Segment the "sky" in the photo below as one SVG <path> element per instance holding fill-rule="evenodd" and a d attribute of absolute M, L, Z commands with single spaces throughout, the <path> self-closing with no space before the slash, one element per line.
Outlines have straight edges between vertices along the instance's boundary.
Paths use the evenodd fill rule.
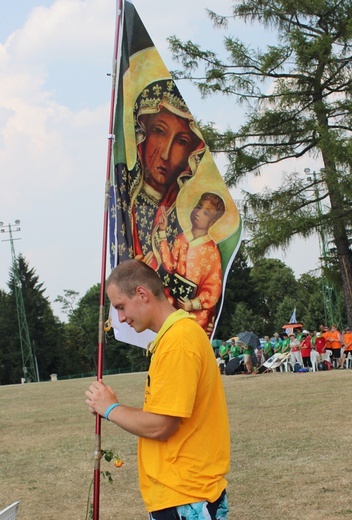
<path fill-rule="evenodd" d="M 20 220 L 20 231 L 13 234 L 16 255 L 21 253 L 39 278 L 56 315 L 64 319 L 60 306 L 53 301 L 67 289 L 77 291 L 81 298 L 101 277 L 104 200 L 111 90 L 111 70 L 115 27 L 116 5 L 114 0 L 27 0 L 7 2 L 0 19 L 0 220 L 6 226 Z M 134 4 L 154 43 L 169 69 L 177 69 L 177 64 L 172 59 L 166 38 L 174 34 L 184 40 L 189 39 L 212 49 L 221 50 L 224 33 L 213 28 L 205 9 L 212 4 L 206 0 L 194 0 L 180 4 L 170 0 L 135 0 Z M 202 100 L 197 90 L 185 81 L 177 84 L 195 118 L 214 122 L 220 128 L 235 127 L 242 117 L 240 109 L 228 98 L 218 96 Z M 298 275 L 317 268 L 319 251 L 317 237 L 308 242 L 296 240 L 286 254 L 276 252 L 269 255 L 284 261 Z M 250 178 L 232 194 L 235 199 L 241 199 L 241 187 L 257 193 L 266 186 L 277 187 L 281 182 L 282 166 L 275 166 L 260 177 Z M 270 43 L 272 36 L 259 28 L 238 21 L 229 28 L 229 33 L 255 46 L 263 42 Z M 0 289 L 6 290 L 11 266 L 11 251 L 8 233 L 2 233 L 0 237 Z M 216 12 L 229 15 L 231 0 L 216 0 Z M 316 168 L 314 163 L 292 163 L 292 171 L 303 171 L 305 167 Z M 225 172 L 225 162 L 215 157 L 219 170 Z"/>

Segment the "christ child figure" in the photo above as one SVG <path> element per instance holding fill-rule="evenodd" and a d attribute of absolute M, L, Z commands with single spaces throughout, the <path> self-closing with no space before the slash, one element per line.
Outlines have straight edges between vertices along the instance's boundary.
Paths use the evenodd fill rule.
<path fill-rule="evenodd" d="M 192 211 L 190 217 L 191 229 L 185 231 L 177 236 L 171 249 L 166 238 L 166 231 L 168 220 L 165 207 L 161 207 L 161 214 L 159 220 L 159 247 L 162 264 L 167 273 L 174 276 L 174 280 L 179 284 L 177 290 L 174 283 L 166 287 L 166 292 L 170 300 L 175 307 L 184 309 L 194 315 L 197 321 L 206 331 L 210 336 L 215 317 L 216 305 L 221 295 L 222 287 L 222 277 L 221 256 L 217 245 L 208 232 L 211 227 L 225 212 L 225 205 L 223 200 L 217 193 L 205 192 L 201 196 L 197 204 Z M 188 291 L 191 286 L 192 292 Z"/>

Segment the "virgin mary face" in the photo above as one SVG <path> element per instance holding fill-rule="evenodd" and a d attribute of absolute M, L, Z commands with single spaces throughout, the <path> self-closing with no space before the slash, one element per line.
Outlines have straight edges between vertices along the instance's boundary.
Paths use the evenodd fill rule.
<path fill-rule="evenodd" d="M 142 116 L 146 130 L 146 137 L 144 143 L 142 159 L 145 172 L 145 182 L 155 189 L 159 194 L 164 194 L 167 190 L 176 180 L 179 174 L 188 169 L 188 159 L 190 155 L 199 145 L 200 141 L 192 131 L 189 126 L 189 121 L 170 112 L 166 109 L 162 108 L 158 113 L 147 116 Z"/>

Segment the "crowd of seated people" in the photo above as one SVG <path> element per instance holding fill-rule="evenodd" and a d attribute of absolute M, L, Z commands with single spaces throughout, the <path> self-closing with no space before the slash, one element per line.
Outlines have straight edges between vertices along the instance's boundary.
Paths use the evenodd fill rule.
<path fill-rule="evenodd" d="M 293 371 L 301 369 L 305 371 L 311 371 L 313 367 L 312 363 L 315 362 L 319 369 L 339 369 L 352 368 L 352 332 L 351 327 L 347 326 L 340 332 L 334 323 L 331 327 L 320 325 L 319 330 L 310 331 L 306 329 L 296 328 L 287 332 L 275 333 L 270 337 L 265 335 L 260 344 L 252 353 L 256 358 L 258 367 L 276 358 L 285 358 L 290 362 L 286 365 Z M 217 355 L 220 369 L 223 374 L 227 363 L 231 358 L 244 357 L 244 344 L 234 338 L 223 342 Z"/>

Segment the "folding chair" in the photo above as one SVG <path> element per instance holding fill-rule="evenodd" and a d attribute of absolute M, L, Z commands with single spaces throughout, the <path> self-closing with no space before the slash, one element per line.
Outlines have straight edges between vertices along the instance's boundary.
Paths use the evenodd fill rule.
<path fill-rule="evenodd" d="M 274 354 L 259 367 L 255 370 L 254 370 L 253 374 L 263 374 L 268 372 L 274 368 L 275 367 L 280 365 L 281 363 L 279 357 L 281 356 L 278 354 Z"/>
<path fill-rule="evenodd" d="M 289 372 L 291 371 L 290 358 L 290 354 L 289 352 L 287 353 L 281 353 L 281 362 L 279 366 L 281 372 L 286 371 L 284 372 Z"/>
<path fill-rule="evenodd" d="M 320 357 L 318 352 L 314 350 L 311 350 L 310 355 L 310 359 L 312 367 L 312 371 L 314 372 L 318 370 L 318 361 L 319 357 Z"/>
<path fill-rule="evenodd" d="M 17 501 L 12 504 L 1 511 L 0 512 L 0 520 L 16 520 L 20 504 L 20 501 Z"/>
<path fill-rule="evenodd" d="M 279 368 L 281 373 L 283 370 L 284 365 L 286 369 L 285 371 L 287 372 L 287 364 L 289 360 L 290 354 L 291 353 L 284 353 L 286 354 L 279 353 L 275 355 L 276 357 L 275 363 L 271 364 L 270 368 L 274 373 L 278 367 Z"/>

